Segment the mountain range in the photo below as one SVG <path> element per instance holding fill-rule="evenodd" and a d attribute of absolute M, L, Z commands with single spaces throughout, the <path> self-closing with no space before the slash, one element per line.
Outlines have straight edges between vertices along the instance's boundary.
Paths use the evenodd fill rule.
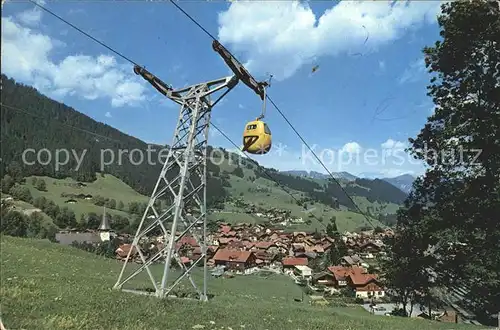
<path fill-rule="evenodd" d="M 150 196 L 162 167 L 161 163 L 151 164 L 145 162 L 138 164 L 128 157 L 123 157 L 121 163 L 116 161 L 103 167 L 101 150 L 110 150 L 117 154 L 122 150 L 138 149 L 145 153 L 149 145 L 143 141 L 93 119 L 64 104 L 57 102 L 38 92 L 35 88 L 18 83 L 14 80 L 2 75 L 0 134 L 2 143 L 0 173 L 3 179 L 6 173 L 17 182 L 22 182 L 22 178 L 33 176 L 43 176 L 61 180 L 69 178 L 82 182 L 96 182 L 98 175 L 112 175 L 143 196 Z M 359 178 L 347 172 L 336 173 L 342 186 L 328 180 L 328 176 L 318 172 L 282 172 L 261 166 L 256 162 L 221 149 L 224 153 L 223 162 L 207 162 L 207 207 L 212 208 L 239 208 L 228 204 L 226 200 L 246 199 L 269 208 L 289 209 L 298 217 L 303 216 L 304 206 L 314 207 L 315 217 L 329 219 L 334 215 L 346 231 L 368 224 L 360 213 L 361 208 L 377 222 L 380 215 L 394 214 L 407 197 L 406 193 L 386 180 Z M 68 162 L 57 167 L 53 160 L 47 164 L 33 162 L 30 166 L 23 160 L 23 151 L 29 148 L 38 151 L 43 149 L 54 150 L 64 149 L 77 151 L 79 156 L 84 149 L 88 151 L 79 163 L 75 157 L 70 157 Z M 316 220 L 311 226 L 322 228 L 322 221 Z M 120 199 L 108 193 L 108 198 Z M 234 221 L 246 222 L 243 217 Z M 358 205 L 351 197 L 357 197 Z M 33 161 L 33 154 L 28 161 Z"/>
<path fill-rule="evenodd" d="M 402 175 L 388 178 L 388 177 L 376 178 L 387 182 L 396 187 L 407 194 L 411 192 L 412 185 L 416 178 L 409 174 L 404 174 Z M 329 179 L 330 175 L 314 171 L 295 170 L 281 171 L 281 172 L 287 174 L 306 178 L 317 179 Z M 354 181 L 364 176 L 359 176 L 359 177 L 348 172 L 343 171 L 341 172 L 332 172 L 332 175 L 337 179 L 341 179 L 347 181 Z"/>

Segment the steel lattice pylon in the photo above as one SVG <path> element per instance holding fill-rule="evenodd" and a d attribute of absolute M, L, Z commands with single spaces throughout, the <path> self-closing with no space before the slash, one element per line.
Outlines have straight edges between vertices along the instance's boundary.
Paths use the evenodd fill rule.
<path fill-rule="evenodd" d="M 114 288 L 126 291 L 142 292 L 138 290 L 124 290 L 123 285 L 145 270 L 154 288 L 156 295 L 161 298 L 166 297 L 179 283 L 184 277 L 188 277 L 200 300 L 207 301 L 207 272 L 206 185 L 207 142 L 212 107 L 228 93 L 238 82 L 238 78 L 234 76 L 191 86 L 178 90 L 173 90 L 157 78 L 144 69 L 137 67 L 133 70 L 150 82 L 161 93 L 180 105 L 180 112 L 172 143 L 162 170 L 142 218 L 122 269 Z M 179 255 L 176 251 L 175 243 L 187 234 L 193 235 L 201 249 L 201 255 L 189 268 L 181 262 Z M 146 257 L 140 246 L 141 239 L 154 232 L 161 232 L 165 240 L 162 248 Z M 201 291 L 192 278 L 190 273 L 201 261 L 204 266 L 203 287 Z M 125 270 L 131 261 L 131 255 L 135 248 L 141 261 L 140 267 L 124 279 Z M 173 284 L 169 285 L 172 260 L 182 267 L 183 272 Z M 164 263 L 162 276 L 156 275 L 150 265 L 163 259 Z M 157 206 L 157 200 L 170 200 L 171 204 L 161 211 Z M 222 90 L 226 90 L 215 102 L 211 102 L 211 94 Z M 167 230 L 167 224 L 171 222 L 170 230 Z"/>

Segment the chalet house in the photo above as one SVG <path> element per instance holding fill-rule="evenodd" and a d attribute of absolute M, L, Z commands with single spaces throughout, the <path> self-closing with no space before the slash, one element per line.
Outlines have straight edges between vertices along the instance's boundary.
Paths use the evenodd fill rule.
<path fill-rule="evenodd" d="M 295 275 L 305 280 L 310 280 L 312 277 L 312 269 L 307 266 L 301 265 L 296 265 L 294 271 Z"/>
<path fill-rule="evenodd" d="M 332 267 L 328 267 L 328 271 L 333 275 L 333 278 L 335 282 L 335 287 L 340 288 L 345 287 L 347 284 L 347 276 L 351 274 L 351 272 L 355 271 L 357 270 L 348 267 L 340 266 L 330 266 Z"/>
<path fill-rule="evenodd" d="M 121 244 L 116 250 L 117 259 L 125 261 L 129 252 L 132 247 L 132 245 L 130 244 Z M 133 259 L 138 253 L 136 248 L 134 247 L 131 253 L 130 258 L 131 259 Z"/>
<path fill-rule="evenodd" d="M 374 254 L 379 253 L 382 249 L 382 245 L 380 244 L 378 244 L 372 241 L 369 241 L 364 243 L 359 246 L 359 250 L 361 253 L 368 254 Z"/>
<path fill-rule="evenodd" d="M 278 248 L 274 242 L 256 242 L 254 245 L 255 249 L 261 251 L 267 251 L 272 252 L 274 249 L 274 252 L 278 252 Z"/>
<path fill-rule="evenodd" d="M 344 256 L 341 261 L 341 264 L 344 266 L 351 266 L 349 267 L 356 266 L 360 266 L 364 263 L 362 259 L 358 256 L 356 255 L 352 255 L 354 256 Z"/>
<path fill-rule="evenodd" d="M 327 272 L 326 271 L 313 275 L 312 280 L 313 284 L 319 285 L 323 285 L 327 287 L 335 287 L 337 283 L 337 282 L 334 276 L 331 272 Z"/>
<path fill-rule="evenodd" d="M 213 258 L 214 262 L 216 266 L 226 266 L 226 269 L 239 271 L 243 271 L 248 268 L 255 266 L 256 262 L 256 257 L 252 252 L 248 251 L 239 251 L 225 248 L 227 249 L 219 249 L 215 254 Z"/>
<path fill-rule="evenodd" d="M 246 250 L 246 245 L 241 241 L 235 239 L 235 240 L 230 241 L 226 246 L 226 248 L 236 250 Z"/>
<path fill-rule="evenodd" d="M 269 239 L 270 240 L 275 241 L 279 238 L 279 234 L 275 232 L 273 233 L 268 235 Z"/>
<path fill-rule="evenodd" d="M 198 259 L 202 254 L 202 248 L 200 247 L 196 247 L 189 251 L 190 252 L 186 255 L 190 257 L 194 260 Z M 218 247 L 216 246 L 207 246 L 207 254 L 208 258 L 210 258 L 214 255 L 217 250 Z"/>
<path fill-rule="evenodd" d="M 233 238 L 226 238 L 222 237 L 218 239 L 219 244 L 218 245 L 222 247 L 223 247 L 229 244 L 230 242 L 237 241 L 237 238 L 231 237 Z"/>
<path fill-rule="evenodd" d="M 308 264 L 308 259 L 306 258 L 298 258 L 290 257 L 288 258 L 284 258 L 282 261 L 283 269 L 286 270 L 292 270 L 296 267 L 294 266 L 307 266 Z"/>
<path fill-rule="evenodd" d="M 244 246 L 245 250 L 258 250 L 255 248 L 255 244 L 257 244 L 248 240 L 244 240 L 242 241 L 241 242 L 243 246 Z"/>
<path fill-rule="evenodd" d="M 333 244 L 334 243 L 324 242 L 326 243 L 322 243 L 321 245 L 323 249 L 324 252 L 327 253 L 332 248 Z"/>
<path fill-rule="evenodd" d="M 219 229 L 219 233 L 227 233 L 231 231 L 231 227 L 228 225 L 221 225 Z"/>
<path fill-rule="evenodd" d="M 306 245 L 305 250 L 305 252 L 313 252 L 317 254 L 323 254 L 325 252 L 322 246 L 320 245 L 314 245 L 312 246 Z"/>
<path fill-rule="evenodd" d="M 365 274 L 366 272 L 367 271 L 363 268 L 359 267 L 353 267 L 347 266 L 349 267 L 341 266 L 330 266 L 329 268 L 328 266 L 328 271 L 332 274 L 333 274 L 336 284 L 337 287 L 344 287 L 348 284 L 347 281 L 349 275 L 356 274 Z"/>
<path fill-rule="evenodd" d="M 175 245 L 177 249 L 185 245 L 192 248 L 199 247 L 199 245 L 195 238 L 191 236 L 183 236 L 177 241 Z"/>
<path fill-rule="evenodd" d="M 259 224 L 255 225 L 254 231 L 257 233 L 259 233 L 265 230 L 265 227 Z M 257 216 L 259 216 L 258 213 Z"/>
<path fill-rule="evenodd" d="M 314 238 L 310 237 L 307 237 L 302 240 L 302 242 L 303 242 L 305 246 L 314 246 L 316 244 L 316 240 Z"/>
<path fill-rule="evenodd" d="M 269 265 L 276 259 L 276 255 L 263 251 L 258 251 L 254 253 L 254 254 L 256 258 L 256 265 L 261 266 L 259 265 L 264 265 L 268 266 Z"/>
<path fill-rule="evenodd" d="M 377 279 L 377 276 L 373 274 L 353 273 L 348 276 L 347 281 L 348 286 L 354 290 L 356 298 L 368 299 L 369 298 L 379 299 L 385 296 L 385 292 L 380 283 Z"/>
<path fill-rule="evenodd" d="M 298 243 L 303 242 L 303 241 L 307 236 L 308 235 L 304 232 L 294 232 L 293 235 L 293 241 Z"/>

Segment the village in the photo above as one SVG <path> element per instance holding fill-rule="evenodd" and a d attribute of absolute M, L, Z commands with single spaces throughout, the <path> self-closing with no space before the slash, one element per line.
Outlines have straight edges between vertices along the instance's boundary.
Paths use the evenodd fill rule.
<path fill-rule="evenodd" d="M 288 274 L 298 283 L 306 284 L 315 291 L 334 293 L 345 287 L 351 288 L 356 298 L 367 299 L 384 297 L 384 291 L 376 275 L 366 272 L 370 265 L 361 258 L 374 259 L 382 250 L 383 244 L 380 239 L 366 234 L 349 234 L 342 237 L 349 249 L 349 255 L 344 256 L 340 265 L 334 265 L 328 266 L 317 273 L 309 266 L 326 255 L 335 243 L 335 239 L 319 234 L 301 232 L 285 233 L 281 230 L 266 229 L 263 225 L 239 224 L 232 226 L 226 223 L 222 223 L 216 232 L 211 234 L 209 238 L 208 255 L 208 265 L 214 269 L 213 274 L 221 274 L 227 272 L 238 274 L 250 274 L 261 269 L 265 269 Z M 192 236 L 183 236 L 176 242 L 176 250 L 184 264 L 188 265 L 201 256 L 201 248 Z M 130 248 L 130 244 L 123 244 L 117 250 L 117 259 L 125 260 Z M 164 247 L 162 237 L 158 237 L 152 249 L 160 250 Z M 136 251 L 132 251 L 131 256 L 139 262 Z"/>
<path fill-rule="evenodd" d="M 289 276 L 291 281 L 302 287 L 305 294 L 309 295 L 312 303 L 328 303 L 337 300 L 345 301 L 362 306 L 372 314 L 389 316 L 398 307 L 392 300 L 390 292 L 384 287 L 379 262 L 386 255 L 383 240 L 395 234 L 391 229 L 336 233 L 335 237 L 330 237 L 323 232 L 287 232 L 283 229 L 267 227 L 263 224 L 255 224 L 241 223 L 233 225 L 220 221 L 207 237 L 209 243 L 207 247 L 208 265 L 212 276 L 217 277 L 232 278 L 236 276 L 245 276 L 266 271 Z M 116 260 L 125 261 L 129 253 L 132 262 L 143 263 L 136 249 L 131 250 L 132 235 L 115 234 L 104 216 L 98 230 L 82 232 L 62 231 L 55 236 L 60 244 L 73 245 L 76 241 L 96 244 L 116 238 L 120 243 L 114 252 Z M 174 247 L 179 260 L 188 268 L 202 255 L 202 248 L 194 237 L 186 235 L 179 238 Z M 145 237 L 140 241 L 141 251 L 145 257 L 155 254 L 164 248 L 165 240 L 163 235 Z M 457 314 L 453 310 L 433 311 L 433 319 L 443 322 L 458 323 Z M 412 316 L 427 318 L 424 307 L 413 310 Z M 345 251 L 345 255 L 339 256 L 337 263 L 332 263 L 331 255 Z"/>

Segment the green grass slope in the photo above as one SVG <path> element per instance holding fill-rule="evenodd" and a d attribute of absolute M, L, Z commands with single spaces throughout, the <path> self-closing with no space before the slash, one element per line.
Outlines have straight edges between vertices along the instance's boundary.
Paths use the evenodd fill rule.
<path fill-rule="evenodd" d="M 214 299 L 204 304 L 195 301 L 177 300 L 164 300 L 111 290 L 116 280 L 121 265 L 118 261 L 104 259 L 86 252 L 44 241 L 1 236 L 1 275 L 0 296 L 2 321 L 7 329 L 90 329 L 94 330 L 103 329 L 137 330 L 144 329 L 191 329 L 201 325 L 206 329 L 339 329 L 381 329 L 478 329 L 475 327 L 437 323 L 421 320 L 373 316 L 359 308 L 314 307 L 307 304 L 294 302 L 293 298 L 300 297 L 300 290 L 290 279 L 280 276 L 266 279 L 253 276 L 228 279 L 210 279 L 209 292 L 215 295 Z"/>
<path fill-rule="evenodd" d="M 74 109 L 40 94 L 36 89 L 18 83 L 3 74 L 1 100 L 3 104 L 25 110 L 21 112 L 5 107 L 1 107 L 0 136 L 2 143 L 2 161 L 0 165 L 0 178 L 8 171 L 27 177 L 34 175 L 42 175 L 59 178 L 68 177 L 89 182 L 96 179 L 83 189 L 72 189 L 72 180 L 52 180 L 46 179 L 48 192 L 39 192 L 32 189 L 34 197 L 43 195 L 60 205 L 65 201 L 60 197 L 61 192 L 100 194 L 106 197 L 121 200 L 126 204 L 129 200 L 148 198 L 133 192 L 131 188 L 144 195 L 150 195 L 161 169 L 160 161 L 153 165 L 145 163 L 138 165 L 132 162 L 128 156 L 120 157 L 103 169 L 99 166 L 103 159 L 100 151 L 113 150 L 115 155 L 121 155 L 120 151 L 136 149 L 149 153 L 148 144 L 108 125 L 98 122 Z M 356 214 L 337 213 L 324 205 L 331 205 L 333 196 L 345 207 L 352 203 L 338 187 L 321 187 L 329 181 L 314 179 L 301 181 L 273 170 L 260 167 L 256 163 L 247 161 L 242 168 L 245 178 L 239 178 L 230 174 L 230 183 L 232 187 L 228 189 L 232 196 L 243 194 L 243 197 L 270 207 L 290 208 L 295 216 L 303 215 L 302 210 L 291 206 L 291 197 L 264 176 L 255 174 L 265 171 L 273 176 L 277 176 L 286 189 L 294 193 L 306 192 L 321 204 L 308 206 L 316 208 L 314 215 L 328 220 L 332 215 L 337 216 L 338 226 L 340 230 L 352 230 L 369 224 Z M 32 166 L 20 166 L 24 162 L 19 151 L 31 148 L 38 151 L 44 148 L 52 151 L 62 149 L 78 151 L 81 156 L 83 150 L 88 151 L 75 172 L 76 160 L 71 156 L 68 163 L 56 169 L 54 161 L 46 166 L 36 163 Z M 372 200 L 401 203 L 405 194 L 385 181 L 372 182 L 368 180 L 357 179 L 356 184 L 344 183 L 352 196 L 360 195 Z M 213 162 L 210 171 L 231 173 L 236 168 L 239 156 L 225 151 L 223 162 L 218 166 L 219 161 Z M 215 175 L 210 177 L 207 195 L 210 202 L 227 198 L 220 179 Z M 69 206 L 78 217 L 85 212 L 101 213 L 102 209 L 85 201 Z M 361 209 L 372 210 L 375 218 L 377 212 L 385 213 L 387 206 L 373 205 L 368 200 L 362 204 Z M 233 217 L 227 221 L 259 221 L 244 214 L 244 210 L 235 210 Z M 271 194 L 253 193 L 248 190 L 256 184 L 274 188 Z M 302 229 L 312 230 L 325 228 L 322 224 L 312 218 L 312 224 Z M 107 177 L 103 179 L 95 173 L 102 170 L 113 175 L 114 179 Z M 251 157 L 257 161 L 273 155 Z M 156 151 L 163 147 L 153 146 Z M 97 139 L 94 134 L 104 137 Z M 121 213 L 110 209 L 111 213 Z"/>
<path fill-rule="evenodd" d="M 229 181 L 231 187 L 226 188 L 230 196 L 242 198 L 246 201 L 267 209 L 274 208 L 286 209 L 291 211 L 292 216 L 311 219 L 311 224 L 295 224 L 288 227 L 289 230 L 324 230 L 327 223 L 332 216 L 336 217 L 339 230 L 352 231 L 359 227 L 370 225 L 361 214 L 345 210 L 336 210 L 322 203 L 309 203 L 308 209 L 315 209 L 309 213 L 315 217 L 309 217 L 302 207 L 297 205 L 290 193 L 298 199 L 306 196 L 303 192 L 286 188 L 286 191 L 280 187 L 272 180 L 261 177 L 252 182 L 248 179 L 255 176 L 254 170 L 244 168 L 245 177 L 241 178 L 231 174 L 234 167 L 226 162 L 220 167 L 229 172 Z M 140 194 L 119 179 L 109 174 L 98 175 L 96 180 L 92 182 L 85 182 L 85 186 L 80 187 L 73 178 L 59 179 L 48 177 L 35 177 L 42 179 L 46 182 L 46 191 L 39 191 L 32 184 L 32 177 L 26 178 L 25 184 L 29 189 L 34 199 L 41 196 L 53 201 L 61 207 L 67 207 L 74 212 L 77 219 L 91 212 L 101 215 L 103 211 L 103 207 L 93 204 L 92 200 L 77 199 L 75 204 L 64 203 L 70 198 L 61 196 L 61 194 L 82 194 L 95 196 L 99 195 L 111 199 L 115 199 L 117 204 L 121 200 L 125 207 L 125 211 L 107 208 L 106 212 L 110 214 L 117 214 L 123 216 L 130 216 L 126 213 L 128 202 L 148 202 L 149 197 Z M 251 214 L 247 214 L 244 209 L 228 204 L 223 212 L 210 214 L 209 219 L 226 221 L 230 223 L 260 223 L 268 219 L 257 217 Z M 359 204 L 363 207 L 376 205 L 360 197 L 364 203 Z M 371 218 L 372 224 L 382 226 L 378 220 Z M 23 208 L 28 209 L 35 207 L 28 204 Z M 253 189 L 250 193 L 249 189 Z"/>
<path fill-rule="evenodd" d="M 26 178 L 25 184 L 29 189 L 34 199 L 41 196 L 53 201 L 60 206 L 65 206 L 74 212 L 77 219 L 78 220 L 82 214 L 86 214 L 93 212 L 99 215 L 103 213 L 103 207 L 93 204 L 92 200 L 78 199 L 75 204 L 64 203 L 70 198 L 61 196 L 61 194 L 82 194 L 95 196 L 99 195 L 111 199 L 115 199 L 117 204 L 122 201 L 127 211 L 128 202 L 142 202 L 147 203 L 150 198 L 136 192 L 129 186 L 119 179 L 109 174 L 102 176 L 98 175 L 96 180 L 92 182 L 84 182 L 85 186 L 80 187 L 74 179 L 70 178 L 62 179 L 58 179 L 47 177 L 36 177 L 46 181 L 46 191 L 38 191 L 32 184 L 32 177 Z M 129 216 L 126 212 L 119 210 L 106 208 L 106 212 L 112 214 L 116 214 L 124 216 Z"/>
<path fill-rule="evenodd" d="M 19 211 L 25 214 L 26 215 L 30 215 L 33 211 L 39 212 L 39 213 L 42 217 L 42 226 L 46 228 L 51 227 L 56 227 L 54 223 L 52 218 L 31 204 L 28 203 L 20 200 L 15 200 L 12 202 L 12 206 L 11 210 Z M 4 198 L 11 197 L 10 195 L 2 193 L 0 193 L 0 195 L 2 199 Z"/>
<path fill-rule="evenodd" d="M 221 170 L 229 174 L 231 187 L 227 188 L 230 196 L 242 198 L 246 202 L 254 204 L 266 209 L 275 208 L 290 210 L 292 216 L 311 220 L 311 224 L 298 224 L 290 225 L 287 229 L 296 231 L 305 230 L 311 231 L 318 230 L 324 230 L 329 222 L 329 219 L 335 216 L 338 227 L 340 231 L 353 231 L 360 227 L 370 225 L 362 214 L 346 210 L 343 206 L 340 210 L 336 210 L 329 206 L 322 203 L 308 203 L 307 209 L 313 211 L 305 212 L 304 208 L 296 204 L 296 201 L 290 196 L 292 195 L 299 200 L 307 195 L 304 192 L 284 187 L 284 189 L 276 184 L 276 182 L 267 177 L 261 177 L 252 182 L 249 178 L 256 177 L 255 170 L 244 168 L 244 177 L 240 178 L 230 173 L 237 167 L 225 161 L 220 166 Z M 226 205 L 226 209 L 224 213 L 217 213 L 209 215 L 209 219 L 222 219 L 227 222 L 232 223 L 244 222 L 257 223 L 263 222 L 268 219 L 253 216 L 245 213 L 245 210 L 234 206 Z M 360 197 L 355 201 L 364 213 L 367 207 L 383 211 L 386 209 L 395 210 L 398 206 L 390 203 L 383 206 L 369 202 L 366 198 Z M 368 217 L 374 226 L 383 226 L 375 217 Z M 272 173 L 268 174 L 274 178 Z"/>

